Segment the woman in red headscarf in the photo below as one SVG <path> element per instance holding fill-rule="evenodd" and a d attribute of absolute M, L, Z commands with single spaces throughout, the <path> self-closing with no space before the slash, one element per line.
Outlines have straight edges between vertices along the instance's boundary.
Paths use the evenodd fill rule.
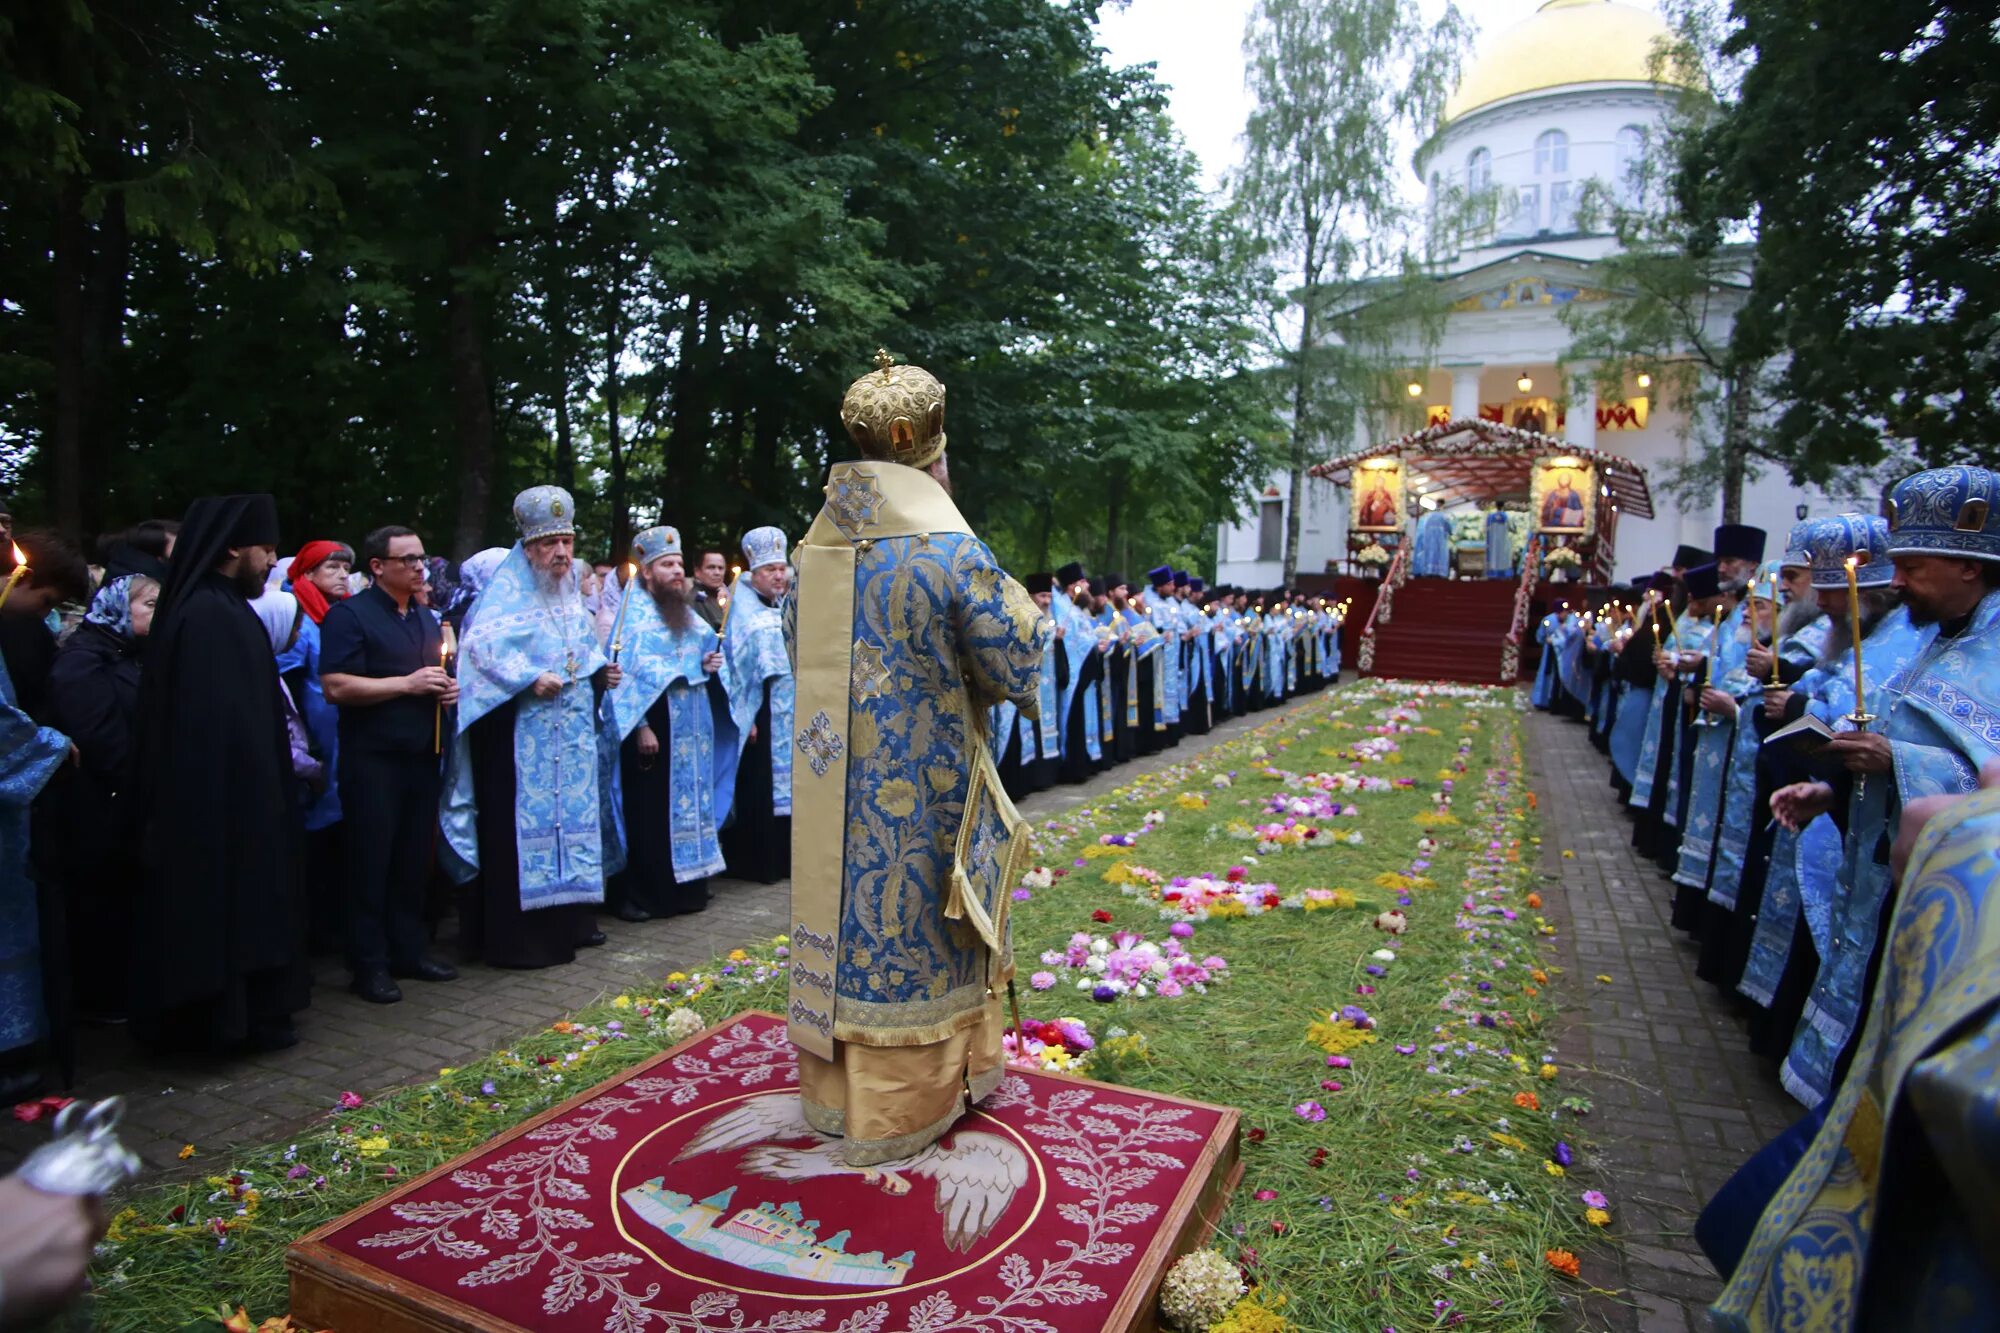
<path fill-rule="evenodd" d="M 344 599 L 349 593 L 347 579 L 355 561 L 352 548 L 338 541 L 316 540 L 306 543 L 293 558 L 289 571 L 290 589 L 303 612 L 295 645 L 277 658 L 280 671 L 307 726 L 314 756 L 324 764 L 325 785 L 305 809 L 306 849 L 305 874 L 309 907 L 310 948 L 315 953 L 338 947 L 341 937 L 339 908 L 342 883 L 340 822 L 342 813 L 337 785 L 337 710 L 323 695 L 320 677 L 320 625 L 332 601 Z"/>

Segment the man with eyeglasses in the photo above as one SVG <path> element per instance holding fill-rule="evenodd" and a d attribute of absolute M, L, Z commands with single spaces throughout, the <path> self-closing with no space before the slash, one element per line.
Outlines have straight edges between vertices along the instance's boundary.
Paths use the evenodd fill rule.
<path fill-rule="evenodd" d="M 339 708 L 338 780 L 345 824 L 348 885 L 344 938 L 354 993 L 374 1003 L 394 1003 L 402 998 L 395 977 L 447 982 L 458 975 L 452 966 L 427 955 L 424 904 L 432 831 L 441 787 L 437 747 L 438 709 L 457 703 L 457 684 L 442 666 L 439 620 L 414 600 L 427 578 L 423 540 L 409 528 L 387 525 L 368 534 L 361 552 L 372 586 L 329 607 L 321 624 L 321 674 L 325 697 Z"/>

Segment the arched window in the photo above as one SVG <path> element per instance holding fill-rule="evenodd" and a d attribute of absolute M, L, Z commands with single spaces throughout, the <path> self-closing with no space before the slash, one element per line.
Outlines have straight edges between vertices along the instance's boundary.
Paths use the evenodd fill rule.
<path fill-rule="evenodd" d="M 1643 192 L 1646 150 L 1646 135 L 1639 126 L 1628 125 L 1619 129 L 1615 137 L 1616 193 L 1620 202 L 1629 206 L 1638 202 Z"/>
<path fill-rule="evenodd" d="M 1553 175 L 1562 176 L 1569 172 L 1567 135 L 1559 130 L 1552 129 L 1542 133 L 1535 141 L 1535 172 L 1537 176 Z"/>
<path fill-rule="evenodd" d="M 1490 187 L 1492 182 L 1492 156 L 1489 150 L 1482 147 L 1472 151 L 1467 160 L 1468 191 L 1475 194 Z"/>

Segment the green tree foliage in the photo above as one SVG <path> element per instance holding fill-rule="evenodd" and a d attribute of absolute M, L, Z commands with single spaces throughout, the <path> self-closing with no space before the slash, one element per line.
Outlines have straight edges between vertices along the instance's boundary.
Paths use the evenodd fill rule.
<path fill-rule="evenodd" d="M 2000 30 L 1991 5 L 1922 0 L 1828 0 L 1803 8 L 1786 0 L 1734 0 L 1724 54 L 1747 61 L 1738 95 L 1722 117 L 1691 143 L 1676 186 L 1694 232 L 1690 251 L 1700 258 L 1725 244 L 1736 226 L 1754 227 L 1757 257 L 1750 297 L 1734 328 L 1737 359 L 1783 358 L 1776 388 L 1782 401 L 1767 444 L 1796 481 L 1822 481 L 1842 466 L 1880 462 L 1889 444 L 1907 445 L 1926 463 L 1992 459 L 1992 413 L 2000 391 L 2000 151 Z"/>
<path fill-rule="evenodd" d="M 0 120 L 0 169 L 11 190 L 0 220 L 0 447 L 30 455 L 24 482 L 63 525 L 87 531 L 178 507 L 203 491 L 274 489 L 292 536 L 357 533 L 383 520 L 414 522 L 458 555 L 507 536 L 505 503 L 518 486 L 553 479 L 577 489 L 591 547 L 621 546 L 635 523 L 664 520 L 717 544 L 765 521 L 798 530 L 817 505 L 823 466 L 840 452 L 837 401 L 879 344 L 937 371 L 949 386 L 954 475 L 966 511 L 1016 561 L 1154 550 L 1230 513 L 1272 431 L 1244 332 L 1256 270 L 1197 186 L 1148 72 L 1107 68 L 1091 34 L 1095 0 L 866 0 L 831 7 L 806 0 L 292 0 L 241 10 L 210 0 L 64 0 L 0 29 L 0 71 L 19 83 Z"/>
<path fill-rule="evenodd" d="M 1268 257 L 1295 284 L 1274 311 L 1266 348 L 1277 363 L 1290 415 L 1285 455 L 1291 476 L 1283 576 L 1288 584 L 1296 573 L 1305 469 L 1349 440 L 1357 413 L 1381 399 L 1386 341 L 1420 312 L 1422 285 L 1410 243 L 1417 219 L 1399 187 L 1404 136 L 1420 138 L 1435 126 L 1470 34 L 1469 25 L 1451 2 L 1434 23 L 1402 0 L 1259 0 L 1248 23 L 1245 46 L 1256 107 L 1246 128 L 1246 160 L 1233 185 L 1234 201 Z"/>

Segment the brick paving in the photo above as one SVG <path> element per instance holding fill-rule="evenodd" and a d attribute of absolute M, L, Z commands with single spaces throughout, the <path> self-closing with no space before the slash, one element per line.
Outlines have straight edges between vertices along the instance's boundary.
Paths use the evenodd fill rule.
<path fill-rule="evenodd" d="M 287 1051 L 238 1059 L 150 1058 L 137 1052 L 120 1027 L 83 1029 L 75 1097 L 93 1099 L 122 1093 L 127 1101 L 124 1139 L 151 1169 L 177 1170 L 181 1145 L 194 1142 L 212 1163 L 228 1145 L 277 1141 L 326 1112 L 344 1089 L 367 1095 L 434 1077 L 438 1068 L 464 1065 L 603 997 L 703 965 L 734 948 L 784 932 L 789 911 L 789 881 L 766 886 L 718 878 L 711 908 L 696 916 L 634 924 L 605 915 L 598 920 L 608 942 L 559 967 L 528 972 L 466 965 L 452 983 L 403 982 L 404 1001 L 387 1007 L 366 1003 L 347 991 L 348 972 L 336 958 L 315 959 L 317 983 L 310 1008 L 299 1016 L 300 1043 Z M 1020 807 L 1030 819 L 1045 820 L 1129 780 L 1140 768 L 1127 764 L 1083 784 L 1039 792 Z M 8 1168 L 48 1133 L 44 1125 L 19 1125 L 10 1118 L 0 1123 L 0 1169 Z M 1173 763 L 1280 715 L 1269 711 L 1221 724 L 1209 737 L 1187 739 L 1169 755 Z M 438 943 L 441 956 L 456 957 L 455 941 L 448 935 Z"/>
<path fill-rule="evenodd" d="M 1591 746 L 1584 725 L 1538 712 L 1531 714 L 1525 745 L 1529 777 L 1543 813 L 1542 872 L 1564 889 L 1547 897 L 1570 975 L 1560 1049 L 1596 1108 L 1585 1124 L 1593 1149 L 1578 1190 L 1604 1179 L 1614 1219 L 1608 1244 L 1583 1255 L 1585 1282 L 1617 1295 L 1587 1299 L 1579 1313 L 1579 1326 L 1656 1333 L 1689 1333 L 1711 1327 L 1704 1308 L 1719 1293 L 1719 1279 L 1691 1236 L 1698 1210 L 1739 1164 L 1804 1113 L 1778 1086 L 1773 1065 L 1750 1052 L 1744 1026 L 1727 996 L 1695 975 L 1698 948 L 1670 924 L 1672 884 L 1631 847 L 1631 823 L 1619 809 L 1606 758 Z"/>

